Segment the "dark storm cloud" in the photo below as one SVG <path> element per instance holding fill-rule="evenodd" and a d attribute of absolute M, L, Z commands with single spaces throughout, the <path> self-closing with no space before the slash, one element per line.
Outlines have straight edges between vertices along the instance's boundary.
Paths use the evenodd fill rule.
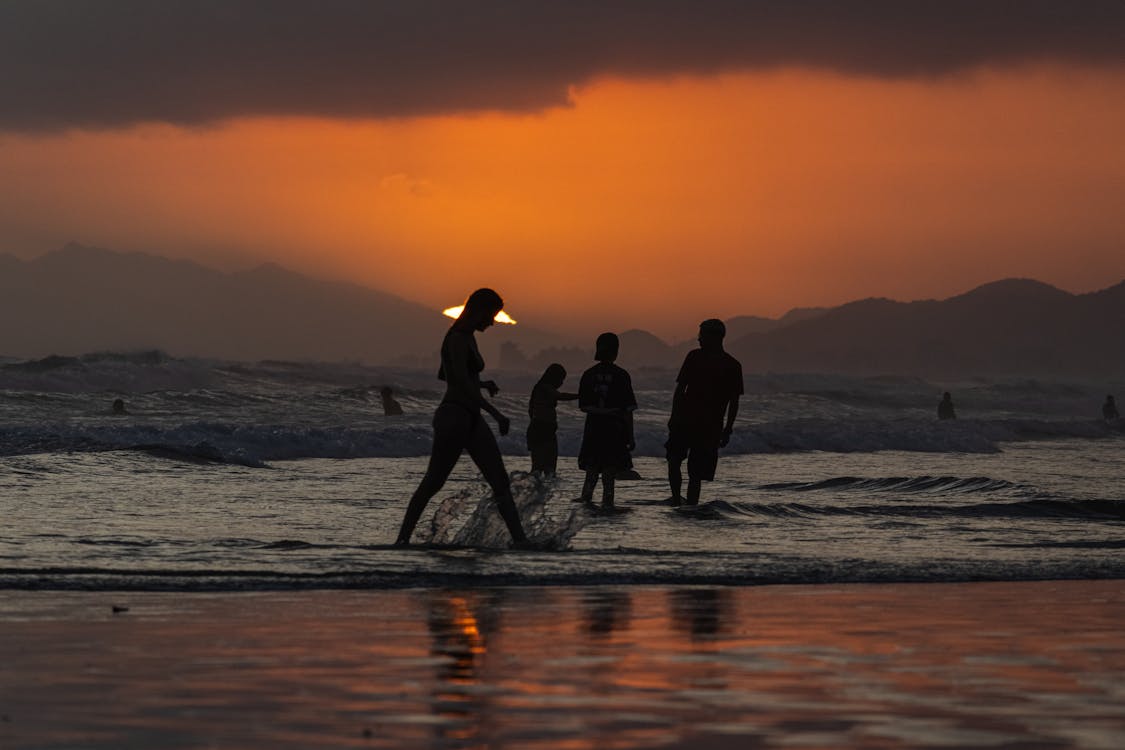
<path fill-rule="evenodd" d="M 315 115 L 337 117 L 390 117 L 487 110 L 532 111 L 567 102 L 567 88 L 602 74 L 649 76 L 801 66 L 853 74 L 890 77 L 943 75 L 982 66 L 1054 61 L 1116 65 L 1125 60 L 1125 3 L 1120 0 L 854 0 L 681 0 L 480 0 L 473 2 L 426 0 L 0 0 L 0 128 L 22 130 L 114 127 L 147 120 L 189 124 L 247 115 Z"/>

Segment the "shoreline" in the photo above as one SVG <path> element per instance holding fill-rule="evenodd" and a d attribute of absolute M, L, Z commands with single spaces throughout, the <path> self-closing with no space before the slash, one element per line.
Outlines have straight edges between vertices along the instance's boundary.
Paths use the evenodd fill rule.
<path fill-rule="evenodd" d="M 191 587 L 174 583 L 164 586 L 150 584 L 91 586 L 78 582 L 54 585 L 19 584 L 14 582 L 0 583 L 0 591 L 15 594 L 125 594 L 238 595 L 304 593 L 389 593 L 409 591 L 535 589 L 638 588 L 693 588 L 710 587 L 738 589 L 856 586 L 931 586 L 985 584 L 1053 584 L 1125 581 L 1125 572 L 1096 577 L 989 578 L 983 577 L 917 579 L 906 578 L 879 580 L 826 578 L 822 580 L 795 581 L 786 579 L 760 580 L 705 575 L 671 578 L 601 575 L 570 578 L 563 577 L 523 578 L 514 573 L 510 578 L 501 575 L 425 576 L 428 580 L 419 582 L 418 577 L 404 574 L 372 584 L 364 575 L 355 575 L 356 581 L 338 580 L 354 576 L 327 573 L 323 574 L 269 574 L 270 579 L 284 579 L 284 584 L 271 585 L 252 575 L 244 577 L 257 585 L 241 587 L 226 583 Z M 195 574 L 175 572 L 167 575 L 192 578 Z M 200 573 L 199 578 L 206 578 L 210 574 Z"/>

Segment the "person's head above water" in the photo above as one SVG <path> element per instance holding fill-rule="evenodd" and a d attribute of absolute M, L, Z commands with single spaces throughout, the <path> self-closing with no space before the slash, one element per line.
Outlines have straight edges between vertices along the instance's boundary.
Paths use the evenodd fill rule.
<path fill-rule="evenodd" d="M 947 401 L 951 400 L 951 393 L 949 392 L 944 392 L 943 395 L 943 400 Z"/>
<path fill-rule="evenodd" d="M 702 349 L 721 349 L 726 330 L 725 324 L 720 319 L 709 319 L 702 322 L 699 327 L 698 340 Z"/>
<path fill-rule="evenodd" d="M 384 399 L 390 399 L 393 395 L 393 389 L 389 386 L 383 386 L 380 390 L 381 397 Z"/>
<path fill-rule="evenodd" d="M 596 343 L 595 359 L 604 362 L 612 362 L 616 360 L 619 350 L 619 339 L 617 335 L 611 332 L 607 332 L 598 336 Z"/>
<path fill-rule="evenodd" d="M 497 292 L 489 288 L 481 288 L 473 292 L 466 301 L 464 307 L 456 322 L 470 327 L 475 330 L 482 331 L 493 325 L 495 316 L 503 309 L 504 301 Z"/>
<path fill-rule="evenodd" d="M 563 365 L 556 363 L 551 363 L 545 370 L 540 380 L 544 383 L 556 388 L 561 387 L 565 380 L 567 373 Z"/>
<path fill-rule="evenodd" d="M 114 414 L 122 414 L 126 413 L 125 403 L 124 403 L 123 399 L 117 398 L 112 403 L 111 409 Z"/>

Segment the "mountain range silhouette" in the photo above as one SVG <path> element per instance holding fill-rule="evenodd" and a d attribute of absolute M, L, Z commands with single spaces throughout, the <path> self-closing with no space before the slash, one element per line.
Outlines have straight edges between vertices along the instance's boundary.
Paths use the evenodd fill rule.
<path fill-rule="evenodd" d="M 359 285 L 313 279 L 270 263 L 244 272 L 224 273 L 195 263 L 140 253 L 121 253 L 74 244 L 28 261 L 0 254 L 0 355 L 19 358 L 159 348 L 177 355 L 241 360 L 292 359 L 431 365 L 448 320 L 429 307 Z M 1102 377 L 1125 375 L 1125 281 L 1097 292 L 1076 295 L 1034 280 L 1007 278 L 948 299 L 901 302 L 880 298 L 860 300 L 832 308 L 798 308 L 777 319 L 743 315 L 729 319 L 726 346 L 750 372 L 825 372 L 956 377 L 1001 375 Z M 480 337 L 485 356 L 502 367 L 537 370 L 554 360 L 578 369 L 591 362 L 590 342 L 522 325 Z M 645 330 L 621 332 L 621 359 L 625 367 L 677 367 L 694 340 L 669 344 Z"/>
<path fill-rule="evenodd" d="M 757 370 L 788 371 L 816 371 L 861 374 L 889 373 L 925 376 L 1028 375 L 1083 376 L 1119 375 L 1125 372 L 1125 282 L 1094 293 L 1075 295 L 1034 280 L 1009 279 L 986 284 L 950 299 L 907 302 L 878 299 L 859 300 L 767 332 L 748 334 L 728 344 L 728 349 Z"/>

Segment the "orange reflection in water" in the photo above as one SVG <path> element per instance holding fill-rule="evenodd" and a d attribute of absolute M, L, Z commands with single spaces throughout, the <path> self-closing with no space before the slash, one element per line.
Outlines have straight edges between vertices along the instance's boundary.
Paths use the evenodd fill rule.
<path fill-rule="evenodd" d="M 0 725 L 0 738 L 13 745 L 66 746 L 86 737 L 91 747 L 118 747 L 170 737 L 188 746 L 292 747 L 518 747 L 525 748 L 702 747 L 722 741 L 810 749 L 832 745 L 895 748 L 974 746 L 1112 747 L 1125 735 L 1119 688 L 1125 678 L 1125 643 L 1119 635 L 1125 616 L 1125 581 L 1051 583 L 663 588 L 658 587 L 546 588 L 444 592 L 378 591 L 240 595 L 130 593 L 127 617 L 109 615 L 102 594 L 26 594 L 0 599 L 0 653 L 7 679 L 0 681 L 0 707 L 13 721 Z"/>
<path fill-rule="evenodd" d="M 475 655 L 486 653 L 486 648 L 475 617 L 469 608 L 466 599 L 459 597 L 452 597 L 449 604 L 455 611 L 454 624 L 459 628 L 465 639 L 469 652 Z"/>

